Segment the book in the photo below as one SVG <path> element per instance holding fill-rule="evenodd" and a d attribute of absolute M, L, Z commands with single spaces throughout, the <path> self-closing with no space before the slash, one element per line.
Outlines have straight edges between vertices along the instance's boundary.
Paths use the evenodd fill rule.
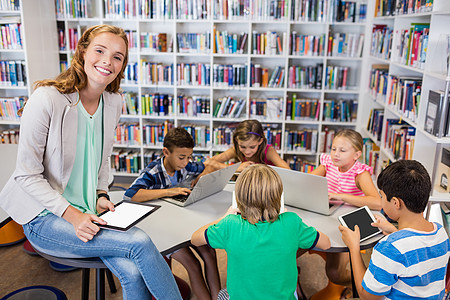
<path fill-rule="evenodd" d="M 444 102 L 445 92 L 441 90 L 429 90 L 428 100 L 424 128 L 425 131 L 433 135 L 438 136 L 439 134 L 439 128 L 441 120 L 442 109 Z M 448 113 L 444 113 L 444 120 L 446 120 L 448 116 Z"/>
<path fill-rule="evenodd" d="M 444 193 L 450 193 L 450 187 L 449 183 L 450 173 L 450 147 L 442 147 L 440 155 L 440 159 L 435 176 L 434 181 L 435 184 L 434 189 L 439 192 Z"/>

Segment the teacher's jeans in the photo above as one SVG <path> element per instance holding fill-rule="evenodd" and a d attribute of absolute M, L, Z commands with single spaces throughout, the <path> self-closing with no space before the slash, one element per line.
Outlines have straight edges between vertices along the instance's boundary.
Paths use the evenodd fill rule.
<path fill-rule="evenodd" d="M 167 299 L 171 300 L 182 299 L 173 276 L 169 267 L 147 234 L 135 227 L 125 232 L 102 229 L 96 234 L 92 240 L 85 243 L 76 236 L 73 226 L 64 219 L 50 213 L 45 216 L 39 216 L 23 226 L 25 234 L 31 243 L 37 250 L 53 256 L 69 258 L 99 257 L 105 264 L 119 279 L 122 286 L 124 299 L 151 299 L 150 293 L 157 299 Z"/>

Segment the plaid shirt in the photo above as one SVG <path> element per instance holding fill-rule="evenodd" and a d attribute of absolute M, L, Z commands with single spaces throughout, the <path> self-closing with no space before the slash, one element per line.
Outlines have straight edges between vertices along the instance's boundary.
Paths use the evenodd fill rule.
<path fill-rule="evenodd" d="M 129 200 L 141 189 L 164 189 L 172 187 L 172 183 L 171 182 L 168 174 L 164 167 L 163 162 L 163 156 L 153 161 L 143 170 L 139 176 L 127 190 L 124 195 L 124 200 Z M 180 183 L 186 180 L 189 175 L 197 175 L 204 171 L 204 164 L 201 162 L 189 162 L 184 169 L 183 169 L 175 173 L 178 175 L 177 182 Z"/>

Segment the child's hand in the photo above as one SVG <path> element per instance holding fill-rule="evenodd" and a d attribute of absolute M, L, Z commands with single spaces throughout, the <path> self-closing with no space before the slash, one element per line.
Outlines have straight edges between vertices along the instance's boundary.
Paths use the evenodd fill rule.
<path fill-rule="evenodd" d="M 167 196 L 173 196 L 181 194 L 184 195 L 189 195 L 191 192 L 191 190 L 187 188 L 181 187 L 177 187 L 175 188 L 167 189 Z"/>
<path fill-rule="evenodd" d="M 376 222 L 371 223 L 372 226 L 381 229 L 384 235 L 387 235 L 392 233 L 398 230 L 396 227 L 384 218 L 378 215 L 375 215 Z"/>
<path fill-rule="evenodd" d="M 101 197 L 97 200 L 96 209 L 98 213 L 101 213 L 108 210 L 113 211 L 115 210 L 114 205 L 111 201 L 107 200 L 105 197 Z"/>
<path fill-rule="evenodd" d="M 227 211 L 223 217 L 226 217 L 227 215 L 240 213 L 240 210 L 237 208 L 232 207 L 234 206 L 230 206 Z"/>
<path fill-rule="evenodd" d="M 347 246 L 350 250 L 359 251 L 360 249 L 360 232 L 359 228 L 356 224 L 355 226 L 355 230 L 354 231 L 342 225 L 339 225 L 339 229 L 342 235 L 342 239 L 343 241 Z"/>
<path fill-rule="evenodd" d="M 344 201 L 342 195 L 340 194 L 333 193 L 329 193 L 328 196 L 329 201 Z"/>
<path fill-rule="evenodd" d="M 247 162 L 242 162 L 241 164 L 236 171 L 237 172 L 241 172 L 247 167 L 256 163 L 252 162 L 253 161 L 245 161 Z"/>

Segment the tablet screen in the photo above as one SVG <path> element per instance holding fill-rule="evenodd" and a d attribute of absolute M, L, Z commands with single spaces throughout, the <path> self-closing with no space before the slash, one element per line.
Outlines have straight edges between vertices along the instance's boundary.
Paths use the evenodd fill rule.
<path fill-rule="evenodd" d="M 123 231 L 127 230 L 135 225 L 150 214 L 157 210 L 161 206 L 126 201 L 122 201 L 115 205 L 115 212 L 109 211 L 99 214 L 100 218 L 107 222 L 107 225 L 96 224 L 100 227 L 108 229 L 113 229 Z"/>
<path fill-rule="evenodd" d="M 374 222 L 373 220 L 364 207 L 342 216 L 341 217 L 349 228 L 354 230 L 355 225 L 358 225 L 360 230 L 360 237 L 361 241 L 366 239 L 380 232 L 382 232 L 376 227 L 371 226 L 371 223 Z"/>

